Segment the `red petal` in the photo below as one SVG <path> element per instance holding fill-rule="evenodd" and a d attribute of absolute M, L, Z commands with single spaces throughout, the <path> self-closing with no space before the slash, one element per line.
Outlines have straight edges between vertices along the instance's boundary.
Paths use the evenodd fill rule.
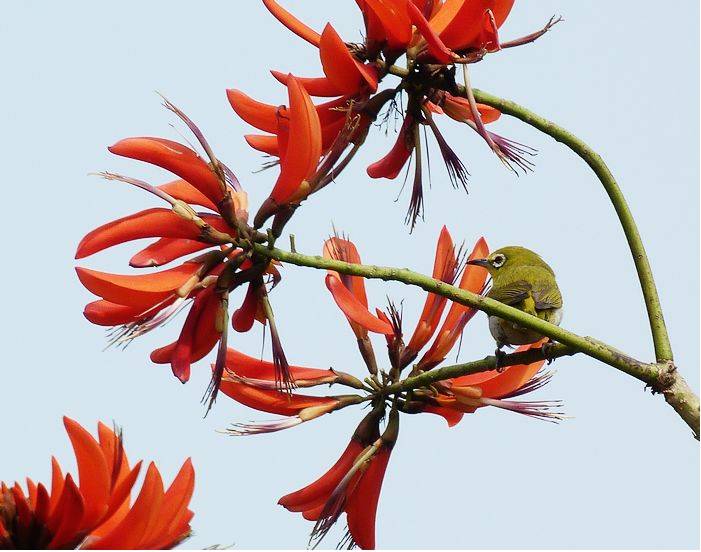
<path fill-rule="evenodd" d="M 166 492 L 156 521 L 142 540 L 141 547 L 145 549 L 161 549 L 167 543 L 183 535 L 179 529 L 182 525 L 182 520 L 187 514 L 187 508 L 192 496 L 194 489 L 195 475 L 191 460 L 188 457 Z"/>
<path fill-rule="evenodd" d="M 414 146 L 410 131 L 413 127 L 414 120 L 412 116 L 408 115 L 405 118 L 394 145 L 386 156 L 367 167 L 367 174 L 372 178 L 385 178 L 392 179 L 396 178 L 409 159 L 413 151 Z"/>
<path fill-rule="evenodd" d="M 242 333 L 248 332 L 253 326 L 259 305 L 257 289 L 253 284 L 249 284 L 244 300 L 240 308 L 235 311 L 232 316 L 232 326 L 235 331 Z"/>
<path fill-rule="evenodd" d="M 441 362 L 450 351 L 459 338 L 464 327 L 471 317 L 476 313 L 475 309 L 453 302 L 449 311 L 432 345 L 419 362 L 422 367 L 431 367 Z M 466 265 L 459 285 L 461 289 L 470 291 L 474 293 L 480 293 L 483 287 L 488 273 L 485 268 L 474 265 Z M 485 239 L 480 237 L 468 259 L 484 258 L 490 254 Z"/>
<path fill-rule="evenodd" d="M 280 6 L 275 0 L 263 0 L 264 4 L 271 14 L 286 27 L 295 34 L 313 45 L 318 47 L 320 42 L 320 35 L 314 31 Z"/>
<path fill-rule="evenodd" d="M 199 228 L 193 223 L 182 218 L 169 209 L 151 208 L 113 221 L 99 227 L 89 233 L 81 240 L 74 258 L 81 259 L 115 245 L 142 238 L 162 237 L 175 238 L 197 239 L 201 234 Z"/>
<path fill-rule="evenodd" d="M 195 151 L 179 143 L 161 138 L 141 137 L 125 139 L 108 148 L 111 153 L 147 162 L 166 169 L 185 180 L 216 204 L 223 198 L 222 184 L 207 162 L 200 158 Z"/>
<path fill-rule="evenodd" d="M 88 543 L 86 549 L 139 549 L 143 538 L 152 524 L 156 522 L 163 498 L 163 484 L 159 473 L 153 462 L 149 466 L 140 494 L 134 504 L 122 522 L 101 538 Z"/>
<path fill-rule="evenodd" d="M 346 44 L 331 25 L 327 24 L 322 32 L 319 52 L 325 75 L 342 94 L 352 94 L 356 92 L 364 85 L 368 87 L 370 92 L 374 93 L 377 89 L 377 80 L 376 75 L 351 55 Z"/>
<path fill-rule="evenodd" d="M 437 34 L 433 30 L 426 19 L 423 14 L 413 2 L 407 2 L 407 12 L 412 22 L 417 28 L 426 41 L 429 53 L 438 63 L 445 64 L 450 63 L 454 56 L 453 52 L 445 45 Z"/>
<path fill-rule="evenodd" d="M 48 546 L 49 549 L 68 548 L 74 548 L 78 543 L 80 535 L 79 531 L 81 527 L 84 514 L 84 503 L 80 492 L 71 475 L 69 473 L 66 477 L 61 496 L 57 504 L 48 521 L 47 526 L 54 536 Z"/>
<path fill-rule="evenodd" d="M 289 135 L 288 142 L 281 160 L 281 171 L 271 194 L 272 199 L 281 204 L 288 200 L 298 189 L 302 182 L 313 174 L 318 164 L 322 149 L 322 138 L 319 117 L 309 95 L 294 78 L 290 76 L 288 82 L 289 104 Z"/>
<path fill-rule="evenodd" d="M 129 260 L 129 266 L 136 268 L 143 268 L 158 267 L 169 263 L 186 255 L 201 251 L 212 247 L 212 244 L 194 240 L 174 238 L 162 238 L 138 252 Z"/>
<path fill-rule="evenodd" d="M 406 6 L 407 0 L 365 0 L 366 7 L 371 11 L 383 27 L 385 36 L 387 41 L 387 48 L 390 50 L 404 50 L 410 42 L 412 34 L 411 23 L 407 13 Z"/>
<path fill-rule="evenodd" d="M 460 50 L 470 48 L 479 48 L 481 45 L 479 41 L 481 34 L 484 15 L 488 9 L 492 10 L 498 28 L 502 25 L 513 6 L 514 0 L 446 0 L 444 6 L 430 22 L 432 27 L 446 45 L 453 50 Z"/>
<path fill-rule="evenodd" d="M 486 381 L 475 386 L 481 388 L 483 396 L 491 398 L 499 398 L 509 394 L 520 388 L 533 378 L 543 365 L 545 361 L 543 360 L 526 365 L 516 365 L 508 367 L 501 373 L 494 371 L 494 376 Z M 539 349 L 546 340 L 544 339 L 530 345 L 525 345 L 518 348 L 515 352 L 521 352 L 530 349 Z"/>
<path fill-rule="evenodd" d="M 377 506 L 384 476 L 389 459 L 391 450 L 383 447 L 375 455 L 352 493 L 349 497 L 346 506 L 348 528 L 356 544 L 362 549 L 375 549 L 375 527 Z"/>
<path fill-rule="evenodd" d="M 331 397 L 319 397 L 296 394 L 290 394 L 273 390 L 263 389 L 240 383 L 233 382 L 225 378 L 221 381 L 220 391 L 240 403 L 256 410 L 284 416 L 295 416 L 305 408 L 333 404 L 337 400 Z"/>
<path fill-rule="evenodd" d="M 228 348 L 226 352 L 226 369 L 241 377 L 271 381 L 275 381 L 276 373 L 274 363 L 267 361 L 254 358 L 232 348 Z M 294 380 L 311 380 L 329 376 L 329 370 L 296 366 L 290 366 L 290 372 L 293 376 Z"/>
<path fill-rule="evenodd" d="M 443 417 L 446 421 L 449 427 L 452 427 L 456 425 L 461 421 L 464 414 L 455 410 L 448 408 L 438 406 L 428 405 L 424 408 L 424 412 L 435 414 Z"/>
<path fill-rule="evenodd" d="M 173 197 L 191 205 L 196 205 L 210 209 L 214 211 L 218 211 L 217 207 L 212 201 L 196 188 L 184 180 L 177 179 L 172 181 L 157 187 L 157 188 Z"/>
<path fill-rule="evenodd" d="M 337 305 L 352 323 L 353 322 L 370 331 L 387 335 L 393 335 L 393 329 L 390 325 L 371 314 L 369 311 L 344 285 L 341 279 L 332 274 L 327 274 L 325 281 L 327 287 L 331 293 Z"/>
<path fill-rule="evenodd" d="M 281 497 L 278 503 L 288 510 L 294 512 L 302 512 L 323 506 L 333 491 L 352 466 L 355 460 L 364 448 L 358 441 L 352 440 L 337 461 L 328 471 L 312 483 L 299 490 Z"/>
<path fill-rule="evenodd" d="M 424 347 L 437 328 L 447 300 L 446 298 L 429 292 L 415 330 L 406 348 L 410 354 L 415 355 Z M 457 261 L 455 257 L 455 248 L 450 234 L 445 226 L 443 226 L 437 243 L 432 278 L 444 281 L 450 280 L 454 274 Z"/>
<path fill-rule="evenodd" d="M 323 249 L 323 257 L 326 259 L 333 259 L 355 264 L 362 264 L 361 258 L 355 244 L 351 241 L 336 237 L 333 237 L 325 241 Z M 365 289 L 365 279 L 359 276 L 343 275 L 335 271 L 330 270 L 327 272 L 338 277 L 364 307 L 368 308 L 368 302 Z"/>
<path fill-rule="evenodd" d="M 94 527 L 107 511 L 110 491 L 110 475 L 106 461 L 103 455 L 101 447 L 92 435 L 75 421 L 64 416 L 63 421 L 73 447 L 77 461 L 79 477 L 79 488 L 85 504 L 84 516 L 82 522 L 81 527 L 88 530 Z"/>
<path fill-rule="evenodd" d="M 321 97 L 334 97 L 343 95 L 345 92 L 331 81 L 330 79 L 325 77 L 313 78 L 307 78 L 295 77 L 303 88 L 312 96 Z M 276 71 L 271 71 L 271 73 L 280 83 L 287 85 L 288 79 L 288 74 Z"/>
<path fill-rule="evenodd" d="M 227 90 L 228 99 L 232 107 L 239 117 L 252 126 L 266 132 L 276 134 L 278 130 L 278 117 L 288 118 L 285 107 L 283 106 L 275 106 L 256 101 L 239 90 L 234 89 Z"/>
<path fill-rule="evenodd" d="M 199 265 L 195 263 L 186 263 L 171 269 L 151 274 L 137 275 L 122 275 L 106 273 L 80 267 L 76 267 L 76 271 L 81 282 L 88 290 L 110 302 L 135 307 L 149 308 L 169 297 L 193 275 L 199 269 Z"/>
<path fill-rule="evenodd" d="M 86 305 L 83 313 L 87 320 L 94 324 L 104 326 L 115 326 L 129 323 L 137 320 L 144 311 L 144 309 L 139 307 L 132 307 L 113 303 L 103 300 L 97 300 Z"/>
<path fill-rule="evenodd" d="M 280 155 L 280 150 L 277 136 L 261 135 L 250 134 L 243 137 L 252 148 L 272 156 L 279 157 Z"/>
<path fill-rule="evenodd" d="M 170 356 L 170 363 L 174 375 L 184 383 L 189 380 L 191 363 L 199 360 L 209 353 L 219 340 L 220 334 L 216 328 L 216 319 L 220 306 L 220 297 L 214 293 L 211 287 L 199 293 L 195 299 Z M 154 358 L 158 356 L 157 352 L 163 349 L 152 352 L 151 361 L 158 363 Z"/>

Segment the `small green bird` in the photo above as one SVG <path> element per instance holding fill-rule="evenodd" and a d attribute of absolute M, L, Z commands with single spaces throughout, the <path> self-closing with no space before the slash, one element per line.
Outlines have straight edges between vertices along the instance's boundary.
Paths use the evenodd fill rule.
<path fill-rule="evenodd" d="M 528 249 L 518 246 L 507 246 L 495 251 L 485 259 L 474 259 L 467 263 L 485 267 L 492 278 L 492 287 L 486 296 L 556 325 L 561 324 L 563 301 L 552 269 L 539 255 Z M 501 318 L 489 315 L 489 329 L 497 344 L 497 358 L 503 356 L 502 347 L 506 345 L 521 345 L 534 343 L 542 339 L 542 335 Z"/>

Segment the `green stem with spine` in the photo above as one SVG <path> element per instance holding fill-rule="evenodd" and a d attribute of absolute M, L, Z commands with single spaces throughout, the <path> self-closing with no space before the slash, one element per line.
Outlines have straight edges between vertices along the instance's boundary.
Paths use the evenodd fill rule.
<path fill-rule="evenodd" d="M 631 357 L 611 346 L 591 337 L 580 336 L 510 306 L 407 269 L 359 264 L 290 252 L 259 244 L 241 244 L 250 246 L 261 256 L 290 264 L 318 269 L 334 270 L 339 273 L 389 281 L 395 281 L 415 286 L 465 305 L 516 323 L 550 338 L 569 348 L 567 353 L 579 352 L 605 363 L 645 383 L 655 391 L 663 394 L 666 400 L 690 427 L 698 439 L 699 433 L 699 400 L 673 365 L 666 363 L 645 363 Z M 459 368 L 452 368 L 448 376 L 436 370 L 436 376 L 425 376 L 433 381 L 495 368 L 492 360 L 484 360 L 477 366 L 469 363 Z M 424 380 L 418 379 L 417 385 L 423 384 Z"/>

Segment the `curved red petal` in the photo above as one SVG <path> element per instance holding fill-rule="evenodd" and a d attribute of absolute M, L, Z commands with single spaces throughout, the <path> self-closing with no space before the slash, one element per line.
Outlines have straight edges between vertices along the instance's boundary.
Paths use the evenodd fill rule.
<path fill-rule="evenodd" d="M 149 528 L 157 519 L 163 498 L 163 482 L 153 461 L 148 468 L 141 491 L 134 504 L 123 520 L 108 533 L 100 538 L 88 542 L 86 548 L 91 549 L 139 549 L 141 543 Z"/>
<path fill-rule="evenodd" d="M 267 389 L 263 389 L 229 380 L 225 378 L 221 381 L 220 391 L 241 404 L 260 411 L 285 416 L 296 416 L 302 410 L 306 408 L 333 404 L 337 400 L 331 397 L 320 397 L 286 393 Z"/>
<path fill-rule="evenodd" d="M 226 368 L 231 372 L 242 377 L 271 381 L 275 381 L 276 373 L 274 363 L 248 356 L 241 352 L 229 347 L 226 352 Z M 331 371 L 328 370 L 298 366 L 290 366 L 289 368 L 294 380 L 312 380 L 328 376 Z"/>
<path fill-rule="evenodd" d="M 373 163 L 367 167 L 367 174 L 372 178 L 385 178 L 392 179 L 396 178 L 409 159 L 414 149 L 414 145 L 411 138 L 412 134 L 410 131 L 413 126 L 414 120 L 412 116 L 407 115 L 400 130 L 395 143 L 391 150 L 381 159 Z"/>
<path fill-rule="evenodd" d="M 136 268 L 143 268 L 160 267 L 184 256 L 213 247 L 213 244 L 190 239 L 170 238 L 162 238 L 133 255 L 129 261 L 130 266 Z"/>
<path fill-rule="evenodd" d="M 286 109 L 282 106 L 275 106 L 257 101 L 236 89 L 230 89 L 226 91 L 228 99 L 232 107 L 239 117 L 252 126 L 266 132 L 276 134 L 278 130 L 278 117 L 287 118 Z"/>
<path fill-rule="evenodd" d="M 275 0 L 262 0 L 265 6 L 275 18 L 296 35 L 313 45 L 318 47 L 320 42 L 320 35 L 280 6 Z"/>
<path fill-rule="evenodd" d="M 81 282 L 89 291 L 110 302 L 135 307 L 148 308 L 168 298 L 199 269 L 199 265 L 195 263 L 187 263 L 173 268 L 152 274 L 136 275 L 121 275 L 102 272 L 76 266 L 76 271 Z"/>
<path fill-rule="evenodd" d="M 297 80 L 290 76 L 288 80 L 289 106 L 289 135 L 288 142 L 281 160 L 281 171 L 271 194 L 272 199 L 281 204 L 288 200 L 298 189 L 304 180 L 310 177 L 316 169 L 322 150 L 322 144 L 321 127 L 318 115 L 309 95 L 302 87 Z"/>
<path fill-rule="evenodd" d="M 437 328 L 447 300 L 446 298 L 432 293 L 428 293 L 424 306 L 415 330 L 406 348 L 412 355 L 418 354 L 435 332 Z M 432 278 L 451 283 L 457 263 L 453 241 L 447 228 L 443 226 L 437 243 Z"/>
<path fill-rule="evenodd" d="M 352 493 L 348 498 L 346 506 L 348 529 L 356 544 L 362 549 L 375 549 L 375 527 L 377 507 L 384 476 L 390 456 L 391 450 L 383 446 L 372 459 L 369 465 Z"/>
<path fill-rule="evenodd" d="M 280 149 L 277 135 L 263 135 L 249 134 L 244 136 L 244 138 L 251 147 L 268 155 L 278 157 L 280 156 Z"/>
<path fill-rule="evenodd" d="M 197 239 L 201 234 L 199 228 L 193 223 L 184 219 L 169 209 L 157 208 L 152 208 L 132 214 L 110 222 L 99 227 L 89 233 L 83 238 L 78 246 L 75 258 L 81 259 L 108 248 L 126 242 L 144 238 L 163 237 L 174 238 Z"/>
<path fill-rule="evenodd" d="M 138 137 L 121 140 L 107 149 L 112 153 L 150 163 L 168 170 L 188 182 L 208 198 L 215 204 L 221 200 L 224 194 L 221 182 L 209 165 L 191 149 L 181 144 L 167 139 L 148 137 Z"/>
<path fill-rule="evenodd" d="M 81 527 L 90 530 L 101 519 L 107 511 L 110 492 L 110 475 L 107 464 L 99 444 L 91 434 L 76 422 L 64 416 L 63 421 L 71 442 L 77 460 L 79 479 L 79 489 L 84 501 L 84 514 Z"/>
<path fill-rule="evenodd" d="M 328 79 L 343 94 L 352 94 L 358 91 L 362 86 L 366 86 L 373 94 L 377 89 L 377 80 L 375 75 L 351 55 L 346 44 L 331 25 L 327 24 L 322 32 L 319 52 L 324 73 Z"/>
<path fill-rule="evenodd" d="M 158 189 L 173 197 L 191 205 L 196 205 L 216 211 L 218 210 L 214 202 L 213 202 L 199 190 L 184 180 L 177 179 L 157 187 Z"/>
<path fill-rule="evenodd" d="M 525 365 L 516 365 L 508 367 L 501 373 L 497 373 L 490 379 L 474 386 L 481 388 L 483 397 L 495 398 L 499 398 L 510 394 L 520 388 L 533 378 L 542 367 L 545 361 L 544 360 Z M 540 348 L 547 339 L 543 339 L 533 344 L 521 346 L 515 352 L 521 352 L 529 349 Z"/>
<path fill-rule="evenodd" d="M 312 78 L 294 77 L 311 96 L 320 97 L 333 97 L 340 96 L 346 93 L 328 78 L 324 77 Z M 287 85 L 289 75 L 281 72 L 272 70 L 270 74 L 281 83 Z"/>
<path fill-rule="evenodd" d="M 364 448 L 358 441 L 352 439 L 335 464 L 325 473 L 315 481 L 299 490 L 286 495 L 279 499 L 278 503 L 288 510 L 294 512 L 302 512 L 323 506 L 333 491 L 352 466 L 355 460 Z"/>
<path fill-rule="evenodd" d="M 371 314 L 367 308 L 352 294 L 339 278 L 332 274 L 327 274 L 325 281 L 327 287 L 331 293 L 333 298 L 337 305 L 350 321 L 358 324 L 362 327 L 370 331 L 387 335 L 392 335 L 393 331 L 392 326 L 383 321 Z"/>
<path fill-rule="evenodd" d="M 454 56 L 453 52 L 443 43 L 440 37 L 436 34 L 423 14 L 413 2 L 409 1 L 407 4 L 407 11 L 412 23 L 414 24 L 426 41 L 429 53 L 438 63 L 445 64 L 450 63 Z"/>

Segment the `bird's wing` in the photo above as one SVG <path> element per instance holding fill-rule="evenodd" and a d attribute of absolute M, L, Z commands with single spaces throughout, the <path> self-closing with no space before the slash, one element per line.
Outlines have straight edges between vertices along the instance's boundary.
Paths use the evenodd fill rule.
<path fill-rule="evenodd" d="M 536 310 L 554 309 L 561 308 L 563 304 L 561 293 L 556 285 L 535 285 L 532 293 L 535 303 Z"/>
<path fill-rule="evenodd" d="M 517 280 L 505 284 L 492 287 L 487 296 L 495 300 L 508 305 L 513 305 L 521 302 L 528 298 L 532 291 L 532 287 L 530 283 L 524 280 Z"/>

